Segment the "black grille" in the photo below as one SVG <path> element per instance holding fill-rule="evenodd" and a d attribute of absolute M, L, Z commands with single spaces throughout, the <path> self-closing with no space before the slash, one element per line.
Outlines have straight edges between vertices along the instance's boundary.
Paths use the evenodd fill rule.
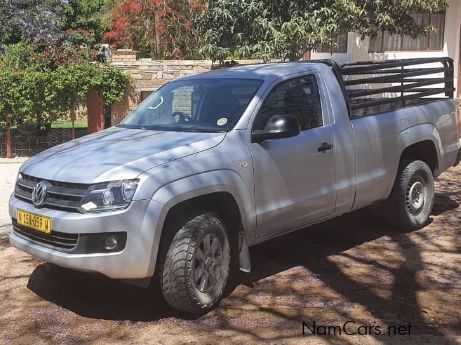
<path fill-rule="evenodd" d="M 53 231 L 49 234 L 41 233 L 32 229 L 19 225 L 15 219 L 13 219 L 13 229 L 15 233 L 32 241 L 37 242 L 48 247 L 57 248 L 61 250 L 71 250 L 75 248 L 77 244 L 79 236 L 78 234 L 72 234 Z"/>
<path fill-rule="evenodd" d="M 70 183 L 48 180 L 41 179 L 21 173 L 16 184 L 15 191 L 15 196 L 27 202 L 32 203 L 32 191 L 39 181 L 46 181 L 48 186 L 47 195 L 43 205 L 44 207 L 73 211 L 78 212 L 81 204 L 81 201 L 87 190 L 89 185 L 84 184 Z"/>

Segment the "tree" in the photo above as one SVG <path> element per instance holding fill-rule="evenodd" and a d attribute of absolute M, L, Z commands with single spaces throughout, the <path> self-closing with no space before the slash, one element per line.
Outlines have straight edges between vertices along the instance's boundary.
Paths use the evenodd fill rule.
<path fill-rule="evenodd" d="M 103 35 L 109 28 L 111 24 L 111 15 L 114 4 L 114 0 L 69 0 L 64 9 L 63 29 L 67 32 L 72 42 L 78 44 L 84 44 L 93 48 L 96 44 L 102 43 Z"/>
<path fill-rule="evenodd" d="M 142 55 L 153 56 L 157 58 L 179 58 L 191 55 L 195 49 L 198 38 L 191 20 L 195 12 L 203 9 L 203 3 L 197 0 L 193 1 L 182 0 L 178 1 L 168 0 L 123 0 L 120 5 L 116 6 L 112 15 L 112 28 L 103 36 L 116 47 L 132 48 L 140 51 Z"/>
<path fill-rule="evenodd" d="M 6 154 L 7 158 L 12 158 L 12 134 L 11 130 L 12 124 L 13 112 L 17 107 L 17 99 L 15 96 L 15 87 L 19 81 L 17 75 L 13 72 L 2 67 L 0 63 L 0 128 L 5 128 L 6 140 Z"/>
<path fill-rule="evenodd" d="M 22 42 L 33 45 L 36 51 L 49 51 L 56 57 L 57 51 L 66 50 L 65 54 L 68 54 L 70 49 L 75 49 L 95 48 L 96 44 L 102 43 L 102 38 L 111 23 L 110 16 L 114 0 L 0 0 L 0 54 L 5 46 Z"/>
<path fill-rule="evenodd" d="M 93 51 L 87 48 L 79 47 L 67 41 L 59 43 L 50 42 L 48 46 L 42 46 L 30 41 L 21 41 L 15 44 L 7 45 L 4 48 L 4 54 L 0 56 L 3 67 L 15 70 L 22 70 L 26 69 L 33 70 L 55 70 L 60 67 L 78 63 L 87 62 L 91 60 Z"/>
<path fill-rule="evenodd" d="M 0 0 L 0 49 L 7 44 L 17 43 L 22 40 L 25 40 L 47 45 L 51 41 L 62 40 L 64 33 L 61 28 L 63 12 L 67 0 Z"/>
<path fill-rule="evenodd" d="M 104 4 L 112 1 L 79 0 L 0 0 L 0 128 L 5 128 L 7 135 L 7 155 L 11 157 L 12 130 L 29 134 L 39 134 L 49 130 L 52 122 L 75 107 L 84 100 L 89 92 L 95 90 L 102 92 L 106 108 L 123 97 L 124 91 L 131 78 L 119 70 L 107 65 L 89 63 L 94 52 L 86 47 L 100 40 L 104 30 L 100 18 L 105 10 Z"/>
<path fill-rule="evenodd" d="M 362 37 L 375 35 L 379 30 L 415 35 L 427 33 L 431 28 L 416 24 L 411 15 L 418 12 L 436 12 L 446 8 L 448 1 L 444 0 L 336 0 L 291 1 L 287 0 L 210 0 L 207 11 L 194 22 L 206 41 L 201 48 L 201 52 L 214 60 L 223 60 L 233 55 L 240 57 L 254 57 L 266 60 L 273 58 L 296 60 L 301 58 L 304 53 L 320 46 L 333 47 L 335 35 L 350 31 L 358 32 Z"/>

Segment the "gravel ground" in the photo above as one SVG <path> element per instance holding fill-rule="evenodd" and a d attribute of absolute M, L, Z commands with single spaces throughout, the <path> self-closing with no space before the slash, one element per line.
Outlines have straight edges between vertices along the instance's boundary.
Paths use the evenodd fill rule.
<path fill-rule="evenodd" d="M 21 165 L 27 158 L 22 158 L 8 159 L 0 158 L 0 233 L 9 231 L 9 225 L 11 224 L 11 220 L 8 214 L 8 200 L 13 190 L 16 177 L 19 169 Z"/>
<path fill-rule="evenodd" d="M 117 344 L 121 343 L 140 344 L 213 344 L 222 343 L 245 344 L 259 343 L 282 344 L 461 344 L 461 241 L 460 236 L 461 166 L 444 174 L 437 182 L 437 196 L 431 224 L 421 230 L 409 233 L 400 233 L 386 224 L 359 213 L 348 215 L 312 228 L 306 229 L 251 248 L 253 267 L 251 274 L 240 274 L 218 308 L 199 318 L 180 317 L 164 304 L 157 287 L 142 289 L 94 275 L 69 271 L 46 263 L 10 247 L 6 233 L 0 233 L 0 343 L 23 344 Z M 402 326 L 407 335 L 393 336 L 331 334 L 313 336 L 308 330 L 302 335 L 302 321 L 312 328 L 313 321 L 318 325 L 341 326 L 349 320 L 347 331 L 359 331 L 359 325 L 379 326 L 385 331 L 389 325 Z M 14 168 L 0 164 L 0 182 L 12 181 L 16 174 Z M 5 206 L 11 185 L 1 190 L 0 217 L 4 222 L 6 211 Z M 326 329 L 318 327 L 320 335 Z"/>

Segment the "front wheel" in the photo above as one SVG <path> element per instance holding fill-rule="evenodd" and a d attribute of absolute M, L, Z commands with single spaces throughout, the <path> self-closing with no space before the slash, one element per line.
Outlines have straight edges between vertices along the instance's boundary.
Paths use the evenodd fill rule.
<path fill-rule="evenodd" d="M 214 213 L 202 212 L 188 219 L 176 233 L 171 242 L 168 250 L 162 261 L 160 275 L 162 294 L 169 305 L 178 310 L 183 312 L 197 314 L 206 312 L 220 300 L 228 279 L 230 267 L 230 247 L 226 231 L 223 222 Z"/>
<path fill-rule="evenodd" d="M 418 160 L 412 161 L 404 161 L 401 165 L 390 196 L 385 204 L 387 210 L 386 217 L 390 223 L 403 230 L 409 231 L 419 229 L 425 226 L 428 222 L 433 207 L 435 190 L 432 172 L 426 163 Z"/>

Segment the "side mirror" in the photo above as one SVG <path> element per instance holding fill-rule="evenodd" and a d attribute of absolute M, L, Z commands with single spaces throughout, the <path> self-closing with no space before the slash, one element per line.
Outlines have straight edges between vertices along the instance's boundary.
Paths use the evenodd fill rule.
<path fill-rule="evenodd" d="M 300 132 L 300 124 L 298 120 L 295 116 L 289 115 L 275 115 L 270 117 L 263 130 L 253 130 L 251 139 L 252 143 L 258 143 L 266 140 L 273 139 L 278 139 L 292 137 L 297 136 Z"/>

